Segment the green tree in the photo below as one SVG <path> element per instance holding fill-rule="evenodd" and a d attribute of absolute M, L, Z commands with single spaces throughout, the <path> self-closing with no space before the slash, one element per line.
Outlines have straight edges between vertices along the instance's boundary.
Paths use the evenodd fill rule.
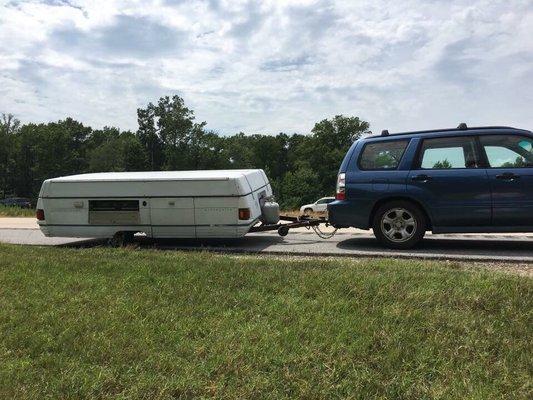
<path fill-rule="evenodd" d="M 283 196 L 280 200 L 280 205 L 286 209 L 297 209 L 302 205 L 313 201 L 322 196 L 322 193 L 319 184 L 317 174 L 310 168 L 303 166 L 293 171 L 287 172 L 283 178 L 281 184 L 281 188 Z"/>
<path fill-rule="evenodd" d="M 153 104 L 149 103 L 146 109 L 137 109 L 137 118 L 139 127 L 137 133 L 138 138 L 146 153 L 148 158 L 148 165 L 151 170 L 160 170 L 163 166 L 164 161 L 163 150 L 163 144 L 157 133 L 155 121 L 155 112 Z"/>
<path fill-rule="evenodd" d="M 70 118 L 64 120 L 46 124 L 29 124 L 21 126 L 14 142 L 15 166 L 14 179 L 15 177 L 14 190 L 17 195 L 26 196 L 36 196 L 43 180 L 48 178 L 84 172 L 88 170 L 85 141 L 90 136 L 92 129 Z"/>
<path fill-rule="evenodd" d="M 514 162 L 506 162 L 501 165 L 501 168 L 524 168 L 528 166 L 528 164 L 525 158 L 521 156 L 517 156 Z"/>
<path fill-rule="evenodd" d="M 440 160 L 436 162 L 433 166 L 433 169 L 450 169 L 452 168 L 452 164 L 446 159 L 445 159 L 441 161 Z"/>
<path fill-rule="evenodd" d="M 146 170 L 148 163 L 148 157 L 142 144 L 137 136 L 129 131 L 121 133 L 121 142 L 123 168 L 124 171 L 141 171 Z"/>
<path fill-rule="evenodd" d="M 103 130 L 95 130 L 88 141 L 88 155 L 89 171 L 93 172 L 116 171 L 138 171 L 147 168 L 147 158 L 146 153 L 138 137 L 129 131 L 121 132 L 116 128 L 105 127 Z"/>
<path fill-rule="evenodd" d="M 306 165 L 306 168 L 315 172 L 317 176 L 317 183 L 319 190 L 319 196 L 329 195 L 334 192 L 338 170 L 345 155 L 353 142 L 369 131 L 369 123 L 356 117 L 347 117 L 342 115 L 338 115 L 329 120 L 325 119 L 315 124 L 310 137 L 302 140 L 298 146 L 302 148 L 297 150 L 299 165 Z"/>
<path fill-rule="evenodd" d="M 11 114 L 2 114 L 0 121 L 0 198 L 9 195 L 13 189 L 15 161 L 14 146 L 15 138 L 20 129 L 20 121 Z"/>
<path fill-rule="evenodd" d="M 139 127 L 138 134 L 149 155 L 149 159 L 152 169 L 175 169 L 180 170 L 194 168 L 199 162 L 199 154 L 202 144 L 205 122 L 195 123 L 193 111 L 186 107 L 181 97 L 174 95 L 171 99 L 169 96 L 161 97 L 156 105 L 149 103 L 146 109 L 137 109 Z"/>

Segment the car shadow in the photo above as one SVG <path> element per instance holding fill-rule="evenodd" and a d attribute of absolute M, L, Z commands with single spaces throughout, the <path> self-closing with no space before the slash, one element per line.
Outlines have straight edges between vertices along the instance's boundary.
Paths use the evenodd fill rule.
<path fill-rule="evenodd" d="M 400 250 L 388 249 L 379 244 L 376 239 L 368 237 L 358 237 L 340 241 L 337 245 L 338 248 L 344 250 L 351 250 L 394 253 L 403 252 L 407 253 L 428 254 L 442 253 L 447 254 L 491 255 L 503 255 L 507 254 L 515 256 L 525 255 L 530 256 L 533 254 L 533 241 L 525 239 L 523 240 L 506 240 L 470 238 L 444 238 L 432 237 L 423 239 L 421 243 L 415 248 L 406 250 Z"/>

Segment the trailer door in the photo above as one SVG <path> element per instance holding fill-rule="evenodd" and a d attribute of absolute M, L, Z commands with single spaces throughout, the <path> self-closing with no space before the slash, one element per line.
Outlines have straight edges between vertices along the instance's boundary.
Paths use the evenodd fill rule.
<path fill-rule="evenodd" d="M 163 197 L 161 198 L 151 198 L 150 203 L 152 232 L 152 236 L 156 238 L 192 238 L 196 237 L 194 203 L 193 198 L 173 197 Z"/>

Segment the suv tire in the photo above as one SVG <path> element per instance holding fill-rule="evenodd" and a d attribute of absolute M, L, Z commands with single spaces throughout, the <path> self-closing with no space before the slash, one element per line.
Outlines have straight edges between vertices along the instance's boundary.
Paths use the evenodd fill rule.
<path fill-rule="evenodd" d="M 313 212 L 313 209 L 311 208 L 307 208 L 304 210 L 304 214 L 308 215 Z"/>
<path fill-rule="evenodd" d="M 409 201 L 398 200 L 388 202 L 379 207 L 374 216 L 372 225 L 374 234 L 378 241 L 387 247 L 395 249 L 408 249 L 414 247 L 421 241 L 425 234 L 427 227 L 427 218 L 420 208 L 415 204 Z"/>

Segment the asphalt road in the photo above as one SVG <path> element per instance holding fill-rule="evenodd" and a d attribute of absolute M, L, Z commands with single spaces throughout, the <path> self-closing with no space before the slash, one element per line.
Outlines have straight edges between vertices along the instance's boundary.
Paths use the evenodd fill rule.
<path fill-rule="evenodd" d="M 287 237 L 281 237 L 274 233 L 259 233 L 251 234 L 239 239 L 209 240 L 150 240 L 144 237 L 135 238 L 141 248 L 154 247 L 159 249 L 204 250 L 239 253 L 289 254 L 294 255 L 321 256 L 358 256 L 445 259 L 475 261 L 489 261 L 533 263 L 533 234 L 478 234 L 456 235 L 436 235 L 428 234 L 420 246 L 414 250 L 404 251 L 387 250 L 379 246 L 370 232 L 352 229 L 344 231 L 340 230 L 332 239 L 322 240 L 312 232 L 303 228 L 291 232 Z M 0 218 L 0 242 L 35 245 L 92 246 L 105 244 L 102 240 L 62 238 L 47 238 L 41 233 L 33 219 L 23 218 Z"/>

